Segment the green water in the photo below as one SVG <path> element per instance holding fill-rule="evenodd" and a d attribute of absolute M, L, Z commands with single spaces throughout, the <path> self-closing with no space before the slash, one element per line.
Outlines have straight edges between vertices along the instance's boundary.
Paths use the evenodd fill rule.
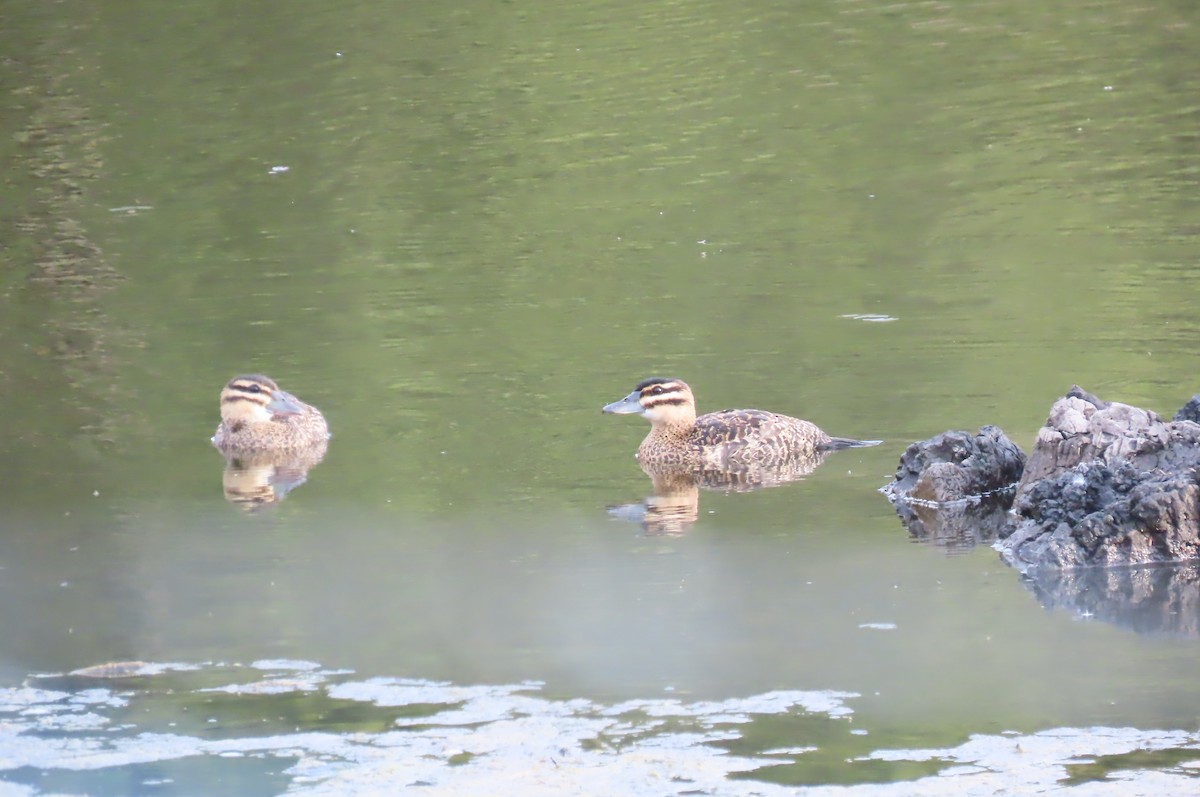
<path fill-rule="evenodd" d="M 671 693 L 716 700 L 783 689 L 856 691 L 855 722 L 873 735 L 832 740 L 798 783 L 863 781 L 839 763 L 865 749 L 955 745 L 969 734 L 1095 724 L 1195 731 L 1200 720 L 1196 638 L 1150 633 L 1043 607 L 986 546 L 955 556 L 913 543 L 877 490 L 907 444 L 946 429 L 998 424 L 1026 449 L 1053 400 L 1075 382 L 1101 396 L 1172 413 L 1193 394 L 1200 274 L 1198 21 L 1187 9 L 1120 4 L 759 2 L 382 4 L 64 3 L 0 2 L 0 325 L 0 598 L 0 673 L 5 683 L 111 660 L 229 662 L 288 657 L 373 675 L 487 685 L 541 680 L 552 697 L 615 701 Z M 632 456 L 646 424 L 598 412 L 649 374 L 688 379 L 703 410 L 749 405 L 806 417 L 834 435 L 884 439 L 882 447 L 837 453 L 805 481 L 745 495 L 703 491 L 687 534 L 661 538 L 607 512 L 651 493 Z M 334 434 L 327 457 L 279 505 L 251 514 L 224 501 L 221 457 L 209 447 L 221 384 L 238 372 L 264 372 L 326 413 Z M 811 728 L 761 730 L 774 746 L 808 745 Z"/>

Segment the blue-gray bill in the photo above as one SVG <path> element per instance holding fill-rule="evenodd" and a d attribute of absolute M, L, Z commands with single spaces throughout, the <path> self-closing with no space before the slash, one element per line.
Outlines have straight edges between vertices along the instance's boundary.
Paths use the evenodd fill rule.
<path fill-rule="evenodd" d="M 640 391 L 635 390 L 625 397 L 615 402 L 605 405 L 602 409 L 602 413 L 619 414 L 643 414 L 644 410 L 640 402 Z"/>
<path fill-rule="evenodd" d="M 281 390 L 275 390 L 272 395 L 271 401 L 267 404 L 266 409 L 274 415 L 298 415 L 303 413 L 303 405 L 298 399 L 285 391 Z"/>

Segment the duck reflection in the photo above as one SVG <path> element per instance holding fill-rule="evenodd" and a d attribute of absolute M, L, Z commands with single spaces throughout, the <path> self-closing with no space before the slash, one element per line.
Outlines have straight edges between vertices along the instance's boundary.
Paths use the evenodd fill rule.
<path fill-rule="evenodd" d="M 224 452 L 225 464 L 222 480 L 225 499 L 249 511 L 255 511 L 276 504 L 284 499 L 288 493 L 306 481 L 309 470 L 321 462 L 326 453 L 327 443 L 323 441 L 306 449 L 279 451 L 254 451 Z"/>
<path fill-rule="evenodd" d="M 832 451 L 816 450 L 808 453 L 770 464 L 756 462 L 742 463 L 719 469 L 676 467 L 644 463 L 641 468 L 651 480 L 653 493 L 640 502 L 608 506 L 607 511 L 614 518 L 640 524 L 646 536 L 681 536 L 687 533 L 698 518 L 700 489 L 727 493 L 746 492 L 783 485 L 803 478 L 814 472 Z"/>

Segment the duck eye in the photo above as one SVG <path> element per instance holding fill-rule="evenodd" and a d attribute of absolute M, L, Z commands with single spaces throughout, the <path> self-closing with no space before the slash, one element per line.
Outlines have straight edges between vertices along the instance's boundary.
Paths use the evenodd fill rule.
<path fill-rule="evenodd" d="M 248 392 L 256 394 L 262 392 L 261 387 L 257 384 L 250 384 L 245 388 Z"/>
<path fill-rule="evenodd" d="M 651 395 L 658 395 L 662 394 L 663 390 L 662 386 L 655 385 L 651 390 Z"/>

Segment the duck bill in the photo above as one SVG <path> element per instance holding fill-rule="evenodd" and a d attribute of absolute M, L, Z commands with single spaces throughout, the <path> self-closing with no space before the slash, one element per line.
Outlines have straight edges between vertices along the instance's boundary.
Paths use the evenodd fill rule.
<path fill-rule="evenodd" d="M 266 408 L 273 416 L 278 416 L 299 415 L 303 413 L 304 407 L 298 399 L 285 391 L 280 390 L 276 390 Z"/>
<path fill-rule="evenodd" d="M 640 403 L 640 392 L 634 391 L 625 397 L 615 402 L 605 405 L 602 409 L 602 413 L 615 414 L 644 414 L 644 410 Z"/>

